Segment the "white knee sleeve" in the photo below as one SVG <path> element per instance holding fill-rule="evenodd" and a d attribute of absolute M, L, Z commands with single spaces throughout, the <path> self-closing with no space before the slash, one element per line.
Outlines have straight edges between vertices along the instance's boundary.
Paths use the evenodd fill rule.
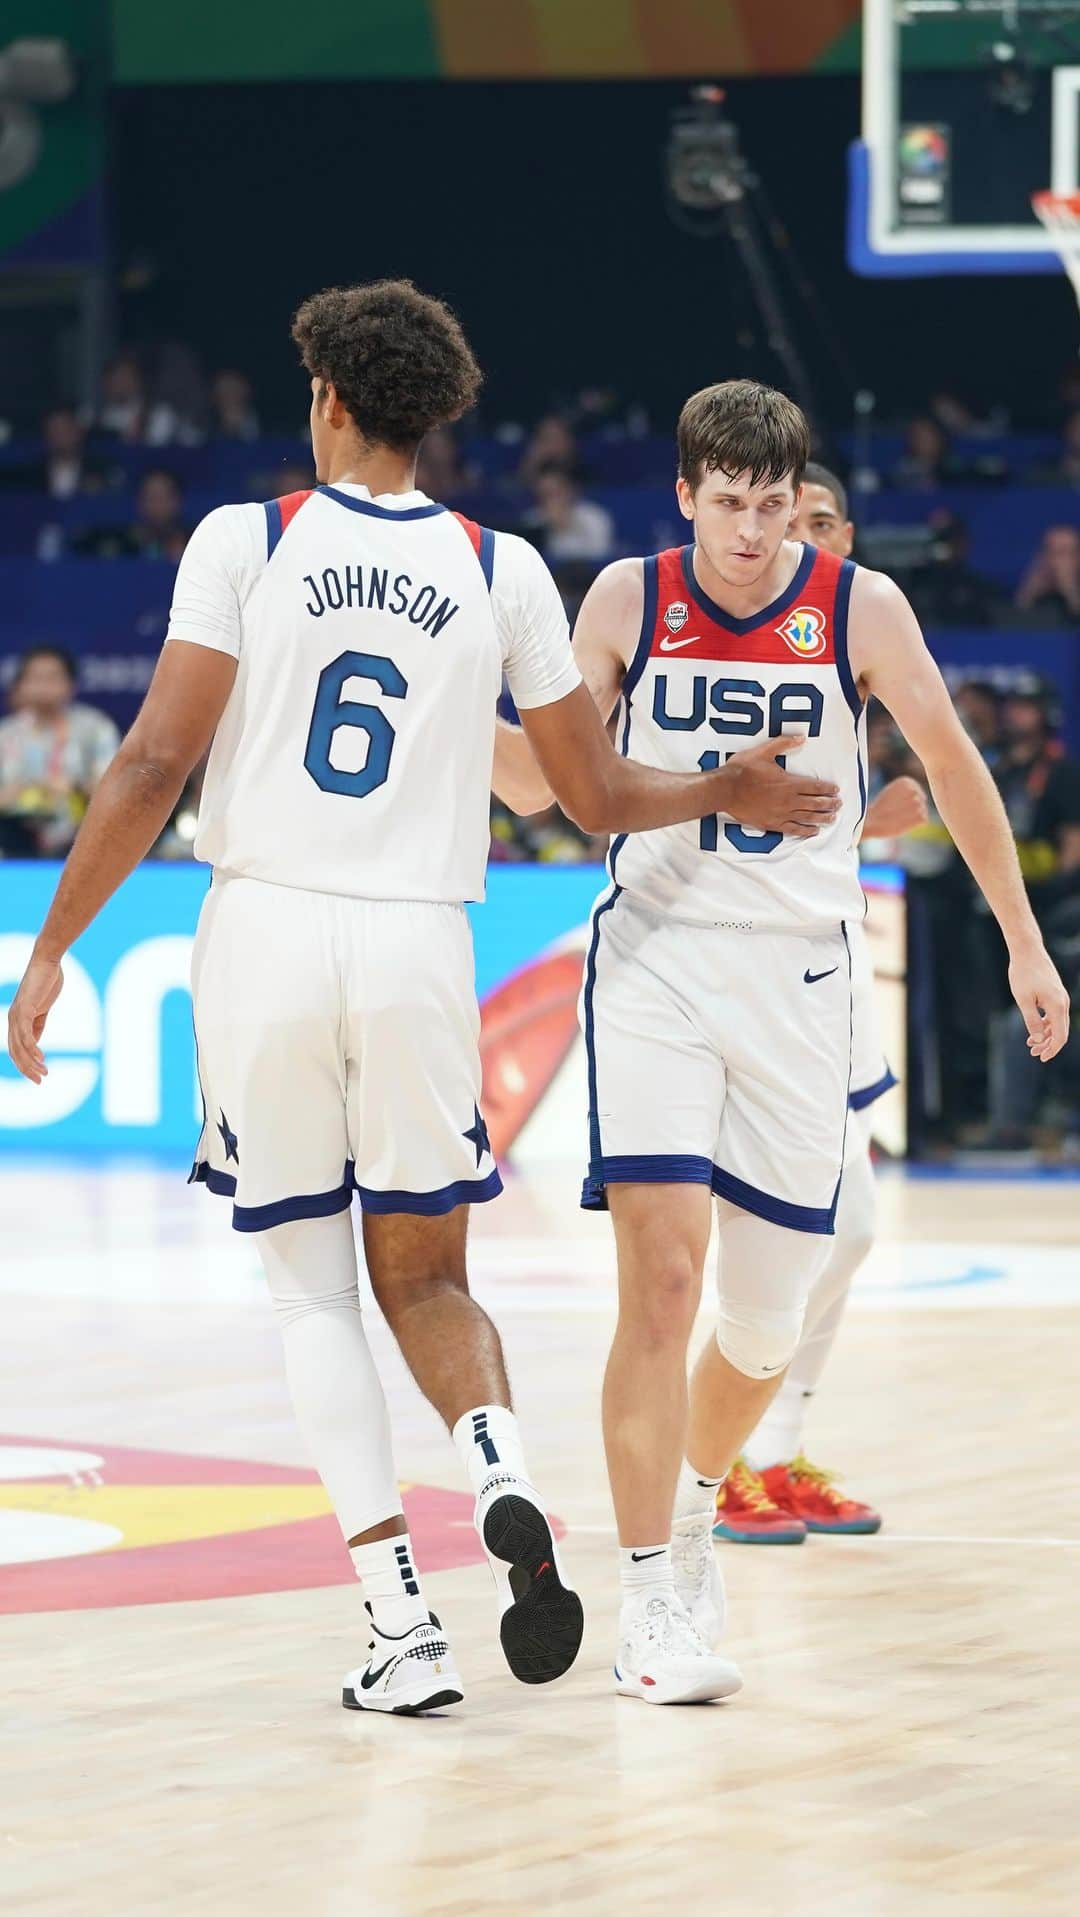
<path fill-rule="evenodd" d="M 754 1379 L 765 1379 L 786 1368 L 798 1346 L 812 1283 L 828 1255 L 829 1239 L 778 1226 L 720 1201 L 719 1319 L 716 1337 L 721 1353 L 733 1367 Z"/>
<path fill-rule="evenodd" d="M 364 1329 L 359 1297 L 356 1253 L 349 1214 L 341 1213 L 329 1218 L 289 1222 L 257 1235 L 256 1241 L 282 1334 L 286 1372 L 298 1423 L 335 1510 L 346 1541 L 401 1513 L 385 1398 Z"/>
<path fill-rule="evenodd" d="M 856 1134 L 856 1148 L 846 1158 L 835 1222 L 835 1231 L 825 1263 L 812 1287 L 801 1339 L 789 1375 L 806 1392 L 815 1391 L 831 1350 L 845 1308 L 853 1278 L 873 1246 L 876 1221 L 876 1198 L 874 1176 L 866 1138 L 861 1129 Z M 852 1114 L 848 1126 L 855 1128 L 861 1115 Z"/>

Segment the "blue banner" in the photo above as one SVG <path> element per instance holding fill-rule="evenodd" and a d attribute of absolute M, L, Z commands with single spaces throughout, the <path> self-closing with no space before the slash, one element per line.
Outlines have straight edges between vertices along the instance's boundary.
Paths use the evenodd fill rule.
<path fill-rule="evenodd" d="M 45 1043 L 50 1075 L 38 1088 L 19 1077 L 4 1052 L 0 1068 L 0 1151 L 30 1149 L 81 1153 L 116 1152 L 181 1157 L 192 1154 L 202 1115 L 196 1076 L 189 984 L 191 944 L 210 874 L 200 865 L 145 865 L 134 873 L 65 960 L 65 990 L 49 1018 Z M 481 998 L 564 934 L 584 923 L 605 876 L 598 866 L 493 868 L 487 905 L 472 908 L 478 992 Z M 0 863 L 0 1003 L 5 1014 L 53 895 L 60 868 L 50 863 Z"/>

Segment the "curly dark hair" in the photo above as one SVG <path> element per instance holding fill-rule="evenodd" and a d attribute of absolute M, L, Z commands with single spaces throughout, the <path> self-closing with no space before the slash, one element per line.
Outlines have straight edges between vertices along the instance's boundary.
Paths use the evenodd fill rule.
<path fill-rule="evenodd" d="M 332 382 L 364 440 L 403 452 L 413 451 L 430 429 L 459 418 L 474 402 L 483 377 L 455 314 L 442 302 L 419 291 L 410 280 L 383 280 L 355 286 L 329 288 L 305 300 L 295 315 L 292 332 L 307 372 L 325 382 Z"/>

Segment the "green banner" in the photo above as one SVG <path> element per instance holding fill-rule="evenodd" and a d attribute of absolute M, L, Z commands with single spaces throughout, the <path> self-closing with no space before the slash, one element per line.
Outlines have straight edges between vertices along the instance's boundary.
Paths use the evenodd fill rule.
<path fill-rule="evenodd" d="M 75 87 L 68 98 L 53 103 L 15 95 L 10 107 L 21 120 L 27 155 L 26 166 L 14 165 L 15 177 L 0 190 L 0 265 L 62 266 L 95 262 L 102 250 L 101 192 L 104 167 L 104 90 L 108 45 L 107 0 L 4 0 L 0 8 L 0 51 L 6 52 L 22 38 L 65 42 L 75 69 Z"/>

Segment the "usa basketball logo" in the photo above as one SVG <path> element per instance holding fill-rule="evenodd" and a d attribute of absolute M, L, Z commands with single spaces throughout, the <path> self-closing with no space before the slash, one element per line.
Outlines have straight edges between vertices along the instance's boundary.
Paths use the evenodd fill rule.
<path fill-rule="evenodd" d="M 668 606 L 664 616 L 664 623 L 672 634 L 678 633 L 686 623 L 688 618 L 688 605 L 684 602 L 676 602 Z"/>
<path fill-rule="evenodd" d="M 796 608 L 776 630 L 795 654 L 804 660 L 819 657 L 826 651 L 825 617 L 816 608 Z"/>

